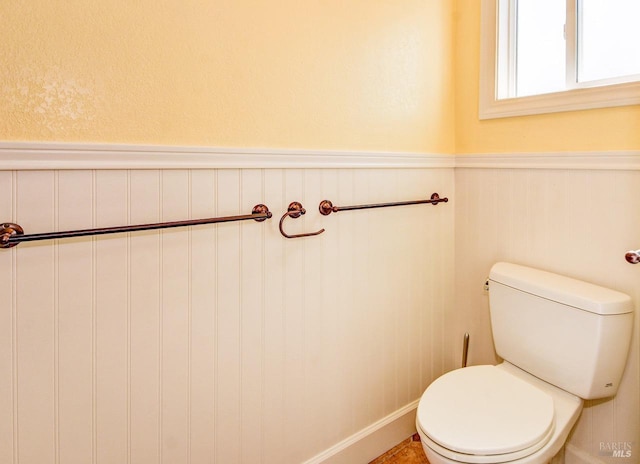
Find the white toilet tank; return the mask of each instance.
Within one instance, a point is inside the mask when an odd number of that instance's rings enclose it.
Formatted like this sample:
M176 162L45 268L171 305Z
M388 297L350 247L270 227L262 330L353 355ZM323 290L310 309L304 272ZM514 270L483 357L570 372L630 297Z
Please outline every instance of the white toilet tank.
M491 268L489 290L491 320L496 352L500 357L535 376L584 399L605 398L616 394L626 362L632 333L633 307L630 297L622 293L581 281L539 270L514 264L501 262Z

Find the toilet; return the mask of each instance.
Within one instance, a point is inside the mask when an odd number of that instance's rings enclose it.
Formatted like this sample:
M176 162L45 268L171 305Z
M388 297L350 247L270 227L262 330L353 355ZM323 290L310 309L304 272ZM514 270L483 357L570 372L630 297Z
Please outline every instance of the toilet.
M416 426L430 464L452 464L467 463L494 464L506 462L513 464L547 464L559 453L580 414L585 400L615 396L626 363L632 332L633 306L629 295L563 276L515 264L501 262L492 267L489 278L489 295L491 322L496 352L503 360L502 364L473 366L452 371L435 380L424 392L417 409Z

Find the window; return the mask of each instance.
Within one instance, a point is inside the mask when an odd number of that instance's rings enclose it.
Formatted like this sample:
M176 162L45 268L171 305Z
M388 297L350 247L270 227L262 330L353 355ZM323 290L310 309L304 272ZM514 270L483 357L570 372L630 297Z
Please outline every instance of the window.
M640 45L640 0L482 0L482 20L480 112L480 119L635 104L640 103Z

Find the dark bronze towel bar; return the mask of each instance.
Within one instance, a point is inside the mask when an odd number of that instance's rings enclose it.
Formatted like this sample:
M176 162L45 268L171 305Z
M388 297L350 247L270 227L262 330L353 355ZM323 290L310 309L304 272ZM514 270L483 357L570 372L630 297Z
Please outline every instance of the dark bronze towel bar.
M0 224L0 248L10 248L15 246L22 242L86 236L150 230L218 223L248 220L253 220L260 222L273 217L267 206L260 204L254 207L251 214L234 216L221 217L169 222L124 226L78 230L55 232L32 234L24 234L23 228L17 224L9 223Z
M423 204L430 203L428 204L436 205L441 202L448 202L448 198L440 198L437 193L433 193L429 200L423 200L409 201L386 203L349 206L333 206L332 202L328 200L323 200L319 206L319 210L322 215L328 215L334 212L362 209L366 209L387 207Z

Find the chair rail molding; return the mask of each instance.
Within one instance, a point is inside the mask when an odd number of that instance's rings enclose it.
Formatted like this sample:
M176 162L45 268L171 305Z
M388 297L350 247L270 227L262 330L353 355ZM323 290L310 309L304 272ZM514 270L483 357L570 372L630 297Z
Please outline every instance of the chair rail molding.
M14 142L0 141L0 171L19 170L126 169L275 169L334 168L493 168L516 169L576 169L599 170L640 170L640 150L614 151L480 153L461 154L320 150L270 149L245 147L241 148L77 143L69 142Z
M208 147L73 143L61 142L0 142L0 170L86 169L207 169L278 168L453 168L455 164L455 155L422 153L314 150Z
M640 150L625 151L561 152L505 153L495 154L489 153L467 154L457 154L455 158L455 168L520 169L557 169L588 170L640 170Z

